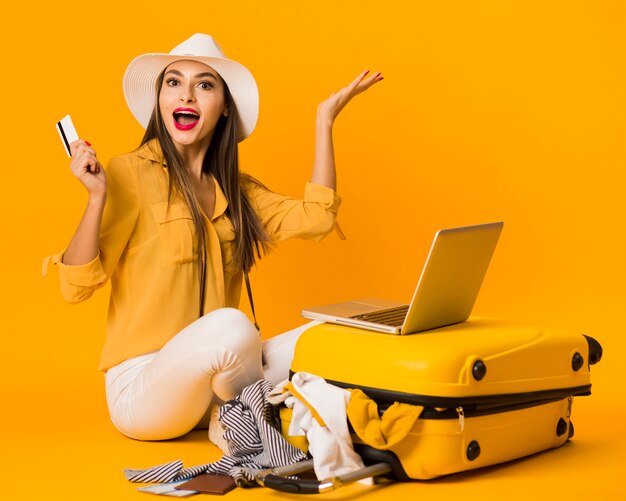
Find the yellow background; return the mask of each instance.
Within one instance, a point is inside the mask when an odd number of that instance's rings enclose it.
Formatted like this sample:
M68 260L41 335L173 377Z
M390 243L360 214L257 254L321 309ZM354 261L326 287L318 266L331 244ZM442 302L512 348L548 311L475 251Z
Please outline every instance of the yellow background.
M121 87L122 74L133 56L148 52L166 52L196 31L213 34L228 56L246 64L258 81L261 105L257 130L240 147L242 167L277 191L300 196L312 166L316 104L366 69L382 72L386 79L348 105L337 121L334 132L340 194L345 198L339 220L349 240L341 242L334 233L321 243L288 241L260 263L252 278L259 321L267 337L300 324L300 308L369 294L408 301L436 229L503 219L505 227L474 313L581 331L599 339L605 348L605 359L593 369L594 396L576 401L573 418L578 435L566 447L522 462L426 484L393 486L371 492L354 486L342 495L386 498L391 495L498 498L505 489L516 499L585 492L605 499L623 489L617 478L624 465L625 276L626 54L626 5L619 1L496 1L420 2L368 1L181 2L156 0L151 2L21 2L2 8L2 171L0 180L2 219L2 348L0 352L1 417L6 478L1 496L8 499L141 499L120 473L123 467L145 466L180 457L189 465L215 459L216 452L198 432L178 442L142 444L121 437L107 419L101 374L95 369L103 341L107 291L76 307L62 303L54 269L46 280L40 278L40 259L66 246L87 200L84 191L71 175L54 123L70 112L80 135L93 143L102 161L138 146L143 131L126 108ZM279 496L258 491L233 493L230 497Z

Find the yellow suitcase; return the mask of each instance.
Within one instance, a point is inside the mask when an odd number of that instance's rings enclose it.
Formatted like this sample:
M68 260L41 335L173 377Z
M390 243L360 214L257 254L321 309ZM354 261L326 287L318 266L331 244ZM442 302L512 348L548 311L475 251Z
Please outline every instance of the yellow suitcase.
M426 479L503 462L562 445L574 434L570 418L573 397L591 394L590 367L601 359L602 348L596 340L578 333L534 327L514 322L474 317L463 323L407 336L390 335L330 324L322 324L305 331L298 341L291 369L292 373L303 371L323 377L329 383L345 388L358 388L379 404L379 413L394 402L423 406L424 410L406 437L390 450L379 450L365 444L357 434L352 434L356 450L370 466L364 471L341 478L314 480L285 479L275 473L293 474L293 469L264 472L259 479L265 486L288 492L314 493L332 490L345 483L377 474L389 473L398 480ZM283 429L288 430L289 413L287 409L281 411ZM301 470L308 465L294 467Z

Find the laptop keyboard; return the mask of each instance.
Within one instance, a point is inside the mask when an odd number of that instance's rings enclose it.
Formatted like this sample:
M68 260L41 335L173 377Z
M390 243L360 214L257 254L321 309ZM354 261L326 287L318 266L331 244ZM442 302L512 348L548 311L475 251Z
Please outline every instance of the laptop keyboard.
M350 317L349 318L396 327L402 326L406 317L408 311L409 305L404 305L396 307L378 311L355 315Z

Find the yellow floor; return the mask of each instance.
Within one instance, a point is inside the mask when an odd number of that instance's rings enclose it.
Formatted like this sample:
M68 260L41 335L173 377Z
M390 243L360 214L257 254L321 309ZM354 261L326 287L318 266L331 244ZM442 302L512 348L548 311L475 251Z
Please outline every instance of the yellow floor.
M208 442L205 431L196 431L181 439L171 441L150 443L133 441L118 433L108 419L103 397L100 375L89 375L82 382L64 383L66 391L58 392L52 389L62 381L48 381L38 390L3 390L3 470L6 475L0 499L49 500L120 500L149 499L122 476L124 467L145 467L180 458L189 466L215 460L219 457L218 450ZM623 432L625 406L619 407L603 392L599 394L575 399L573 414L576 434L573 440L561 448L495 467L433 480L373 487L354 485L323 496L328 499L390 499L394 497L430 499L525 499L574 499L582 496L586 499L618 499L624 492L622 480L626 464L626 443ZM301 496L287 495L264 489L237 489L226 495L231 499L287 499Z

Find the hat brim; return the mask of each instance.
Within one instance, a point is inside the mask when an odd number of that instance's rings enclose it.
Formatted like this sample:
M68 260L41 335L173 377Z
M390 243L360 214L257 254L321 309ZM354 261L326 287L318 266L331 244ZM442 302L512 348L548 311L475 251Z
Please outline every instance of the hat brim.
M155 87L158 76L172 61L189 60L200 62L208 65L215 69L226 83L236 105L239 117L238 124L238 141L240 142L251 134L256 125L259 108L259 97L256 82L250 71L238 62L229 59L205 56L177 55L158 53L149 53L137 57L128 65L123 78L123 90L126 101L133 115L144 128L146 128L155 106Z

